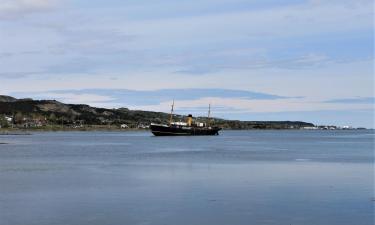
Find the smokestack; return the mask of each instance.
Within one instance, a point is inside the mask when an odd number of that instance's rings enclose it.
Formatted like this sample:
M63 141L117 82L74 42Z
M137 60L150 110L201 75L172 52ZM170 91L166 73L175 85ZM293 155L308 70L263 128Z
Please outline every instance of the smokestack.
M187 120L187 125L190 126L192 125L192 121L193 119L191 114L189 114Z

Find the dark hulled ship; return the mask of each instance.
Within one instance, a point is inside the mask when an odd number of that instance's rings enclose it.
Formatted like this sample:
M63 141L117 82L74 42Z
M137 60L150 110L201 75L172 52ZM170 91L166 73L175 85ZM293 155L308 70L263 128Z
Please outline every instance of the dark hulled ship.
M151 132L156 136L184 136L207 135L218 135L221 128L213 126L210 126L210 105L208 114L207 123L197 122L193 122L193 118L191 114L188 115L186 122L173 122L173 114L174 102L172 108L170 115L170 119L169 124L156 124L152 123L150 126Z

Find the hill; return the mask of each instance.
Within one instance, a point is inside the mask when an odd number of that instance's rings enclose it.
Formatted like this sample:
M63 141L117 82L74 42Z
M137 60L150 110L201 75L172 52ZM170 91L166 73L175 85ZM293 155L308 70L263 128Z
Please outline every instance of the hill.
M110 109L93 107L83 104L65 104L55 100L45 100L19 99L9 96L0 95L0 122L3 127L12 124L21 127L42 127L48 125L54 125L75 126L106 125L119 126L126 123L129 127L137 128L138 127L145 127L151 123L167 123L169 118L169 114L161 112L157 112L136 110L129 110L128 108ZM226 120L218 118L212 118L213 122L217 125L227 129L297 129L301 127L314 126L313 124L299 121L248 121ZM185 120L185 116L179 115L174 115L174 120ZM208 118L198 118L203 121Z
M0 95L0 102L13 102L17 101L17 99L13 97L10 96Z

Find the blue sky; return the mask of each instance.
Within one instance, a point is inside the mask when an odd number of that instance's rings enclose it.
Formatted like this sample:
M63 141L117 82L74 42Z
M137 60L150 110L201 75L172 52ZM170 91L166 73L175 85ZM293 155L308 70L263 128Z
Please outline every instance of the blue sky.
M177 112L205 115L205 108L210 102L214 106L213 115L230 119L255 120L302 120L319 124L329 124L374 127L374 47L373 0L311 0L307 1L297 0L278 1L274 0L194 0L186 1L158 0L152 1L136 0L0 0L0 94L26 97L56 99L71 103L82 103L103 107L124 107L147 110L168 111L171 100L175 99Z

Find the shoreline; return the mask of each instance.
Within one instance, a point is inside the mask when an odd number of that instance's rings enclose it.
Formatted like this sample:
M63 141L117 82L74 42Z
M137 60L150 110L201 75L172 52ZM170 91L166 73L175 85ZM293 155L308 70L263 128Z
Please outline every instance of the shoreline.
M135 131L149 131L146 129L139 129L135 128L123 129L117 128L119 129L113 128L22 128L0 128L0 135L25 135L30 134L33 132L68 132L77 131L82 132L103 131L109 131L107 132L114 131L118 132L120 131L124 132Z
M108 132L139 132L146 131L144 132L150 131L149 129L139 128L130 128L122 129L124 128L106 127L94 127L72 128L68 128L48 127L49 128L43 127L45 128L0 128L0 135L30 135L34 132L95 132L99 131ZM343 129L329 130L319 129L315 130L301 129L222 129L225 131L272 131L270 130L279 131L335 131L344 131L365 130L375 130L373 129Z

